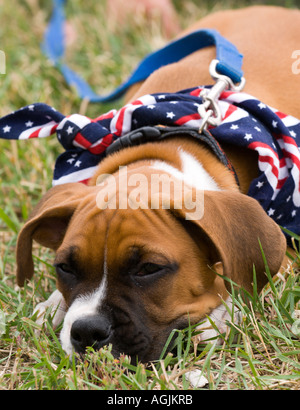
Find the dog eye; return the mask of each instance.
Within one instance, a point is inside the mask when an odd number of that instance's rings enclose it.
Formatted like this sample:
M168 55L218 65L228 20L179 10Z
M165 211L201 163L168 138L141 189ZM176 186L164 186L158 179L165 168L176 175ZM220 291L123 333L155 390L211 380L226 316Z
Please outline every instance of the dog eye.
M142 265L141 269L137 272L137 276L145 276L157 273L163 269L163 267L159 265L152 263L146 263Z
M73 274L73 272L70 267L66 264L64 263L60 263L62 264L58 264L54 265L58 273L65 274Z

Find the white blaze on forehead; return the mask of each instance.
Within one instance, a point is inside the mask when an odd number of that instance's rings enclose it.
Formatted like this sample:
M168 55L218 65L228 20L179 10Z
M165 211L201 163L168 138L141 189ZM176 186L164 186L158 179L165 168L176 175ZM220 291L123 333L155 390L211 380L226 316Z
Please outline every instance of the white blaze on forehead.
M77 320L87 316L91 316L97 314L105 298L107 290L107 266L106 255L107 253L105 248L104 258L103 273L103 277L101 282L99 286L92 292L88 293L84 295L80 295L74 300L69 309L65 317L63 327L60 334L60 339L62 346L63 350L68 354L72 354L73 348L71 341L71 330L73 323Z
M180 149L179 152L181 160L181 164L182 170L179 170L171 165L160 160L157 160L152 163L151 167L157 170L161 170L166 172L172 175L177 179L181 180L187 184L199 190L208 190L219 191L220 189L216 182L213 178L204 168L200 162L196 160L194 156Z

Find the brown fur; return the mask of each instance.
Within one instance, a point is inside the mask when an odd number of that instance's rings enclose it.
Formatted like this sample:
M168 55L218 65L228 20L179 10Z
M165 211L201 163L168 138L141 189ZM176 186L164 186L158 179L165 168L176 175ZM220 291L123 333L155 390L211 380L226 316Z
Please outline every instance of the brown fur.
M196 323L218 305L227 294L228 282L214 272L230 278L251 293L253 278L253 263L256 268L258 291L266 284L265 268L258 239L261 243L272 275L276 274L283 263L286 247L286 242L279 228L267 215L256 201L246 196L250 181L258 174L256 154L228 146L224 147L237 172L241 184L240 191L231 173L206 148L184 137L126 149L109 157L99 164L99 168L88 186L74 183L52 188L42 200L19 235L17 256L18 264L17 278L20 285L33 276L32 252L32 239L56 251L56 262L68 264L77 273L67 279L58 278L58 287L69 306L77 296L92 291L102 280L105 262L108 274L107 294L104 303L113 318L118 335L111 338L116 354L128 349L125 353L132 354L137 350L140 360L156 359L171 329L185 326L189 320ZM245 91L286 113L300 117L300 77L291 73L291 52L299 47L300 29L300 12L271 7L255 7L241 10L221 12L207 17L189 30L204 27L215 28L236 45L245 57L244 69L247 81ZM180 169L179 146L194 156L213 177L223 191L205 191L204 196L205 210L203 218L197 221L186 221L187 209L177 210L171 197L171 209L134 209L99 210L96 204L97 196L103 187L96 186L97 178L103 174L113 174L120 179L119 166L127 165L129 174L140 172L150 181L153 171L149 167L151 159L162 160ZM210 48L197 52L177 63L162 68L151 75L132 96L133 100L146 93L170 92L211 82L208 72L209 63L215 56L215 50ZM166 265L165 273L152 278L141 277L137 270L144 262ZM136 333L143 335L143 344L136 345ZM130 347L124 348L121 339L127 340ZM131 265L136 258L136 265Z

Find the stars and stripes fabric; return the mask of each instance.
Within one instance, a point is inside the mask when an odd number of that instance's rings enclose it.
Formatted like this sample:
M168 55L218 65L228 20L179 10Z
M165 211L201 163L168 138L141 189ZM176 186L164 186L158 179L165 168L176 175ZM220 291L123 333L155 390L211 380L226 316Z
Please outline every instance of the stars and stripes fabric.
M131 131L147 125L181 126L200 128L202 120L197 109L202 102L200 93L204 87L198 87L174 93L152 94L146 95L118 110L112 110L93 119L77 114L65 116L53 108L43 103L31 104L0 119L0 137L6 139L27 139L48 137L56 133L58 139L65 150L57 159L54 170L53 185L71 182L87 182L96 170L98 163L106 156L106 149L113 141ZM248 194L257 200L265 210L278 224L300 236L300 121L267 105L247 93L226 91L221 94L219 104L222 114L221 125L208 129L221 146L225 142L256 151L258 155L259 176L251 182Z

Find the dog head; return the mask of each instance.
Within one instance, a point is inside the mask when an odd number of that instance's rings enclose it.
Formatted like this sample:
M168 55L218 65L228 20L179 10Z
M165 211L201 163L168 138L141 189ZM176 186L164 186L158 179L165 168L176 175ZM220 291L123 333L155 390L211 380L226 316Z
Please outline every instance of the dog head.
M276 275L285 253L286 242L279 228L266 214L256 201L237 192L227 191L207 191L203 192L204 214L200 219L187 220L187 209L177 206L171 197L169 209L144 207L123 209L99 209L97 202L101 187L72 183L52 188L41 201L20 233L17 246L17 279L20 286L33 275L32 240L57 252L54 263L57 274L57 287L62 293L69 309L66 315L61 335L62 346L67 353L75 351L82 353L88 345L97 349L111 342L114 356L124 353L145 362L158 358L172 329L181 329L200 321L226 298L226 286L230 289L229 281L221 279L223 275L248 291L252 292L253 270L255 265L258 290L262 288L267 281L260 243L266 256L271 273Z

